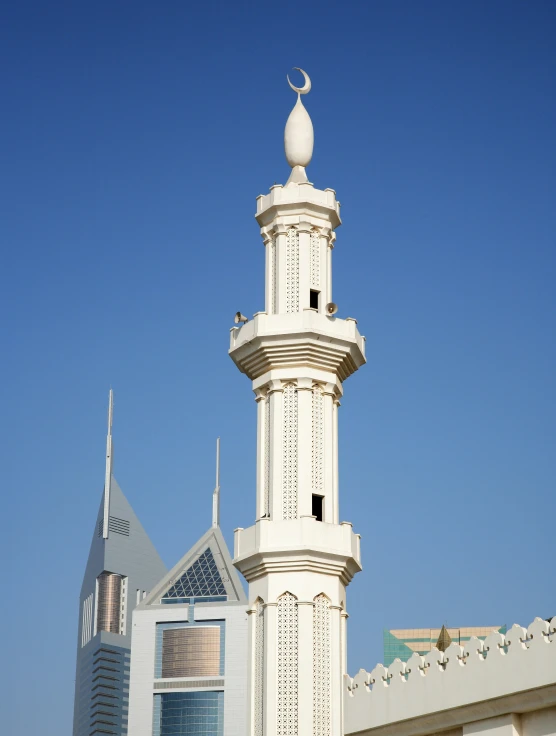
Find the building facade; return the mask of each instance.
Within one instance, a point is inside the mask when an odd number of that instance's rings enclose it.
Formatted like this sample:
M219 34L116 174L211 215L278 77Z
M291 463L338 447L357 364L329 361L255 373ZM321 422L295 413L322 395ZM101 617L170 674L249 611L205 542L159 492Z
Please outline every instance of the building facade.
M128 732L128 720L131 632L131 617L134 607L166 572L166 568L112 474L112 442L111 438L112 396L110 391L109 424L105 488L96 521L80 595L74 710L73 736L125 736Z
M436 647L441 633L441 628L428 629L423 627L415 629L395 629L383 631L383 663L387 668L396 658L406 662L414 652L424 655ZM446 630L451 641L462 646L473 637L483 640L492 632L496 631L505 634L507 626L468 627L447 627Z
M138 605L133 614L132 654L130 692L130 736L244 736L246 726L247 646L247 628L246 597L219 527L215 525L200 539Z
M346 669L346 587L360 567L359 537L348 522L340 522L338 484L338 411L344 381L364 363L364 339L358 332L355 319L338 319L332 299L332 251L335 241L335 230L340 224L340 206L332 189L318 190L308 181L305 169L312 158L313 126L300 97L311 89L306 73L304 83L285 127L286 158L293 170L286 185L273 185L269 194L258 196L256 217L266 250L266 310L231 332L230 355L240 370L251 379L257 405L257 479L255 525L236 531L234 563L249 582L249 736L339 736L342 732L342 676Z

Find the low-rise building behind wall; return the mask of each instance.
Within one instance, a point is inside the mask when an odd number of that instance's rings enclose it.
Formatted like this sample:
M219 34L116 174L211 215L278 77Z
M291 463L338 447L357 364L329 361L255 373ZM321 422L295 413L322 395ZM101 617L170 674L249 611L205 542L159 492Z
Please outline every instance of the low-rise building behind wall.
M415 651L422 655L432 650L438 643L442 628L416 628L412 629L384 629L383 634L383 663L387 668L396 658L407 661ZM505 626L462 627L445 627L450 640L462 646L473 637L483 640L493 631L497 631L503 634L507 633Z

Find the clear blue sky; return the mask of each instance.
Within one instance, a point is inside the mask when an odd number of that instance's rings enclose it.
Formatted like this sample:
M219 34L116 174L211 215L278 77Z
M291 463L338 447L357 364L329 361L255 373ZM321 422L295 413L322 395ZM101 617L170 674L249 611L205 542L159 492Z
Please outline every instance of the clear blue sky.
M300 65L312 76L313 90L306 100L317 134L310 181L337 190L344 220L334 253L334 295L342 316L355 316L367 340L369 364L346 383L341 415L341 513L362 535L364 570L348 589L350 671L373 666L382 656L382 628L523 623L556 613L553 560L555 528L556 216L556 2L503 0L264 3L100 2L5 2L0 22L2 76L1 175L2 448L4 529L0 541L4 571L4 670L15 687L8 706L11 736L61 736L71 728L79 588L103 485L106 404L109 385L115 389L115 475L166 563L171 566L210 525L215 435L222 435L223 527L230 545L234 527L250 525L254 516L255 406L248 381L226 356L233 312L263 309L263 248L254 217L256 196L289 176L282 148L283 125L296 99L284 80L289 68Z

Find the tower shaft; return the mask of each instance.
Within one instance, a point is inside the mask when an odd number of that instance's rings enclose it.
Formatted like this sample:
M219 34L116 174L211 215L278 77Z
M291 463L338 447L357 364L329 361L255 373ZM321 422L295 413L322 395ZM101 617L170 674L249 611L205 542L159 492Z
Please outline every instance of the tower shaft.
M348 522L340 523L338 488L338 413L343 381L364 363L364 342L353 319L342 320L330 315L327 306L332 300L332 252L335 228L341 223L334 190L317 190L308 182L290 180L286 186L273 186L268 195L258 197L257 216L266 252L266 310L255 315L253 320L231 332L230 355L240 370L251 379L257 406L257 481L256 522L251 528L235 530L235 564L249 582L250 646L250 671L249 736L342 736L342 677L346 670L346 587L360 567L359 539Z

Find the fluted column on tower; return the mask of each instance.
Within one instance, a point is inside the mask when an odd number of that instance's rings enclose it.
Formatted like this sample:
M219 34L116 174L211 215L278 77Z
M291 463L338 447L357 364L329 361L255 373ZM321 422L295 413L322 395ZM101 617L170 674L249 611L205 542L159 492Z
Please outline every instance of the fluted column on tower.
M354 319L338 319L332 299L332 254L336 229L341 223L339 206L333 189L318 190L307 180L306 167L312 158L314 137L312 123L300 97L312 88L305 71L303 88L289 84L299 96L285 127L286 158L293 169L286 185L273 185L268 194L257 197L257 218L265 249L265 311L257 313L253 320L231 331L230 355L240 370L251 379L257 406L257 448L256 521L252 527L236 530L234 563L249 581L250 625L250 736L342 736L342 675L345 670L345 589L360 566L359 538L347 522L339 522L337 415L344 381L364 363L364 339L359 333Z

